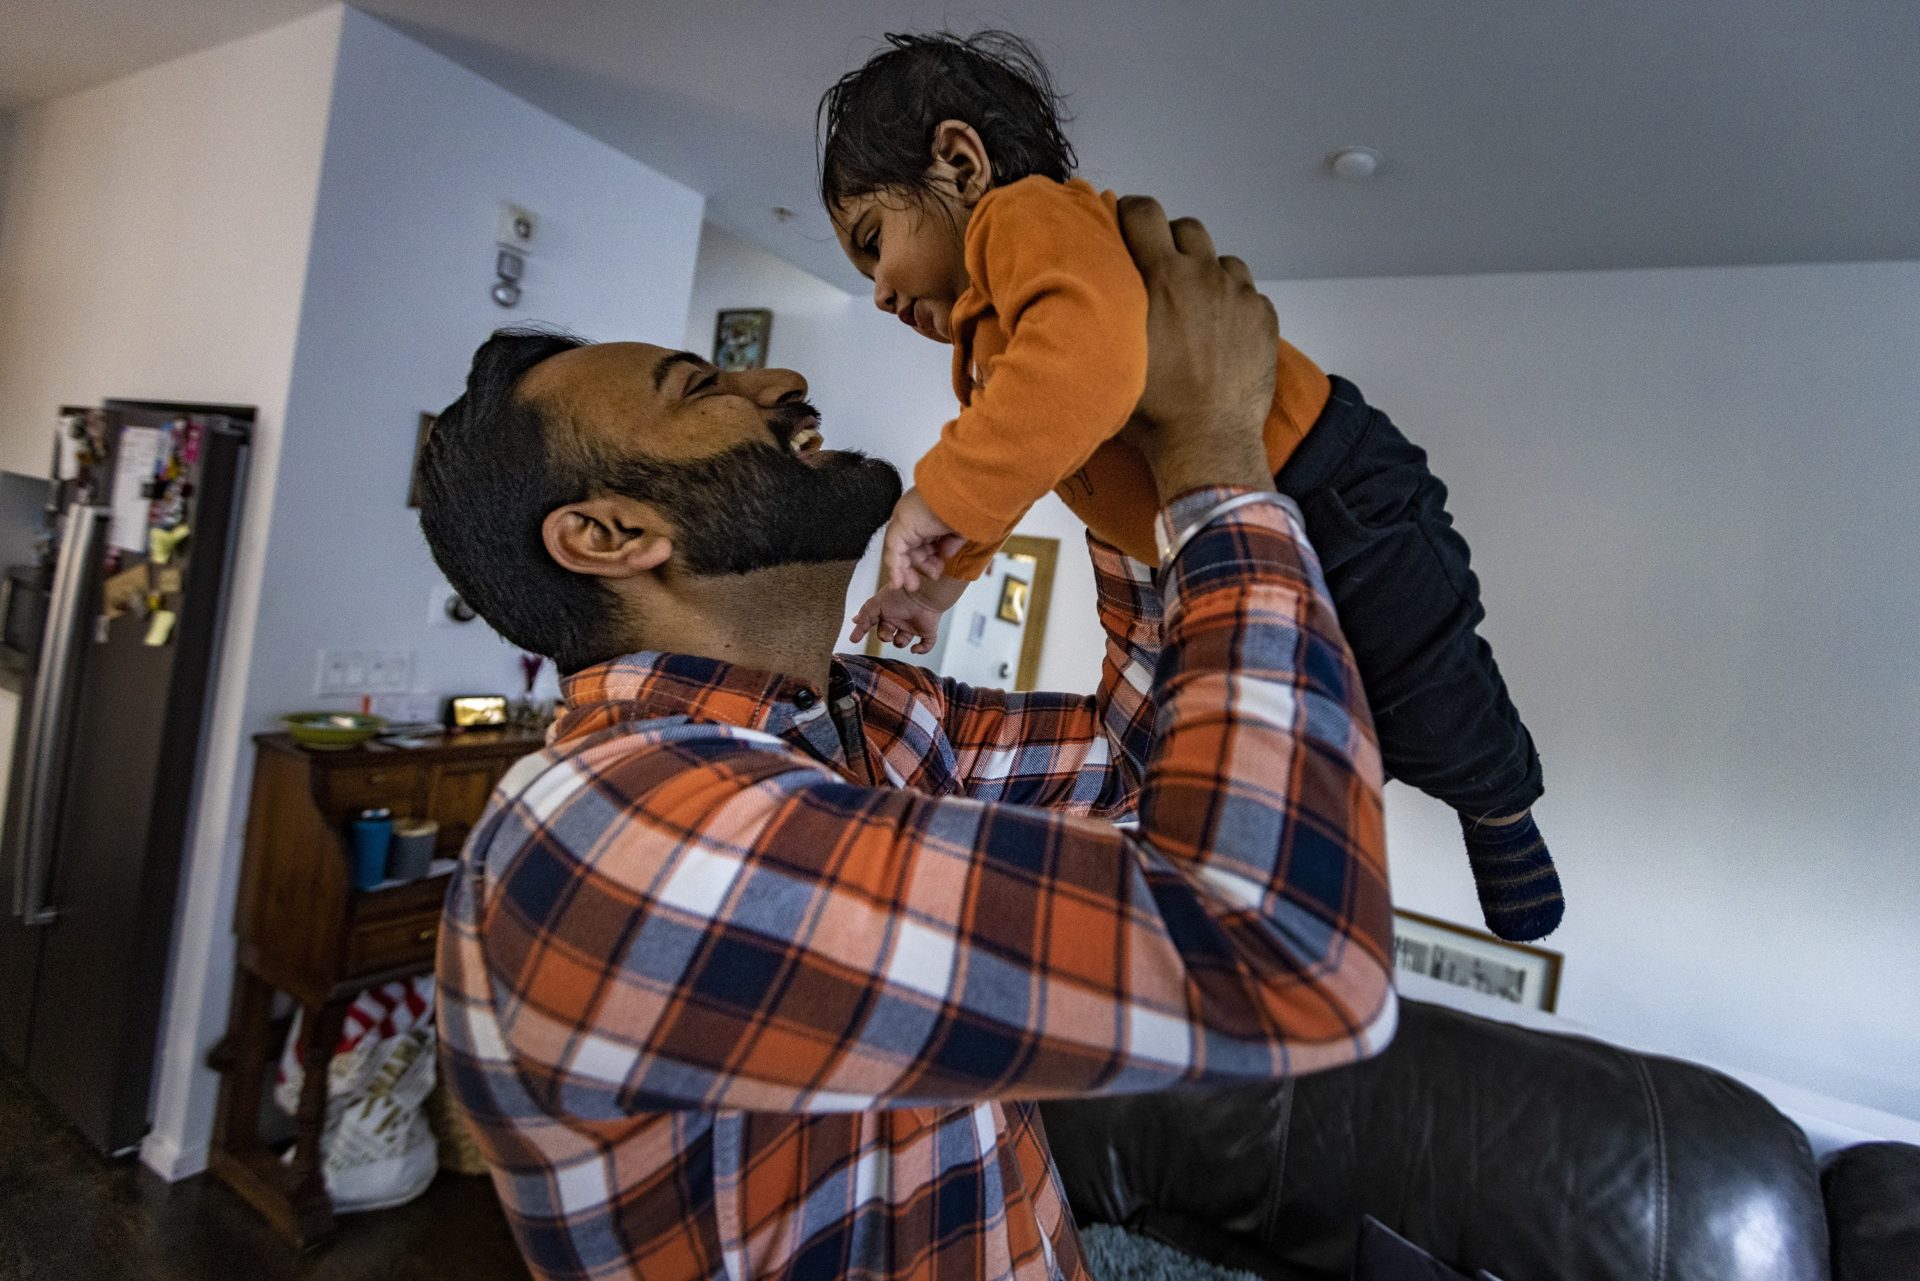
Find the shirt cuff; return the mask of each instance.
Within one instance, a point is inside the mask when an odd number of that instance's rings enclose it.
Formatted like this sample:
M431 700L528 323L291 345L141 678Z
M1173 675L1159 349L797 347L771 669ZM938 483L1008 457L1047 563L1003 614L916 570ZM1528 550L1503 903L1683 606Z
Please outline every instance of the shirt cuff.
M1270 501L1286 510L1298 526L1304 530L1304 519L1298 507L1291 498L1273 491L1234 486L1210 486L1184 492L1163 507L1155 520L1155 536L1160 555L1160 568L1163 572L1169 568L1171 560L1199 530L1212 522L1229 504L1244 505L1239 500Z

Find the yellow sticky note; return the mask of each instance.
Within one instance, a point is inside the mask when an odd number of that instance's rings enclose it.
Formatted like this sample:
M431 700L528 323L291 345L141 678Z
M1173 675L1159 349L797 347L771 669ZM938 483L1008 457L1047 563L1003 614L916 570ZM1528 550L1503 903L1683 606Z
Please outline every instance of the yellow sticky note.
M164 646L168 643L177 618L173 611L162 609L153 613L144 640L145 645L152 647Z

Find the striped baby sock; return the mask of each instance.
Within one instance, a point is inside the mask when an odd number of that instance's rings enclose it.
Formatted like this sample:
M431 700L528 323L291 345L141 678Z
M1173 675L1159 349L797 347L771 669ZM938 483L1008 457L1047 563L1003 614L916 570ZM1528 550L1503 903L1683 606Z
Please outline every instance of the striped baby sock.
M1462 813L1460 817L1467 850L1485 920L1492 933L1503 939L1519 942L1539 939L1551 933L1560 923L1565 907L1561 884L1548 849L1529 810L1507 821L1475 820Z

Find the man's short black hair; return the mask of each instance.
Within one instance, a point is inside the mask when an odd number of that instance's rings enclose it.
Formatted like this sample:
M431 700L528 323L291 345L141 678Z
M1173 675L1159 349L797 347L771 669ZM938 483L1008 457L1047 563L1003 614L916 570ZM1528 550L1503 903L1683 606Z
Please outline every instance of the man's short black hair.
M549 357L588 344L578 337L539 329L510 328L496 331L475 353L464 393L440 414L426 445L422 461L421 525L435 561L457 592L504 638L527 651L551 657L564 674L605 659L618 599L595 579L562 569L546 550L541 527L550 511L590 497L594 477L583 450L572 446L540 402L516 394L523 374Z
M949 33L885 35L887 47L835 83L819 101L815 131L821 140L820 193L829 210L845 199L888 189L924 191L934 132L940 122L951 119L970 124L981 137L991 161L993 186L1003 186L1035 174L1063 182L1070 178L1077 158L1062 128L1062 102L1040 57L1028 43L1005 31L987 30L966 39Z

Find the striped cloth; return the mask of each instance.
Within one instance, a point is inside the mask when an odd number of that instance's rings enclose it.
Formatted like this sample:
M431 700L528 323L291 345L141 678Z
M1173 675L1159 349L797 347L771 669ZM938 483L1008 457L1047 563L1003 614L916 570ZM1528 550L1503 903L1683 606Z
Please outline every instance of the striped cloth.
M510 770L472 835L449 897L439 959L445 1078L472 1125L529 1266L539 1278L1069 1278L1088 1275L1033 1100L1295 1074L1356 1060L1385 1044L1395 1019L1378 753L1358 678L1295 512L1264 501L1217 516L1177 556L1159 591L1143 566L1093 542L1107 655L1095 697L973 690L896 661L841 657L829 690L688 655L634 654L571 676L551 747ZM1169 532L1211 512L1232 489L1190 494L1161 515ZM1138 810L1137 832L1113 826Z

